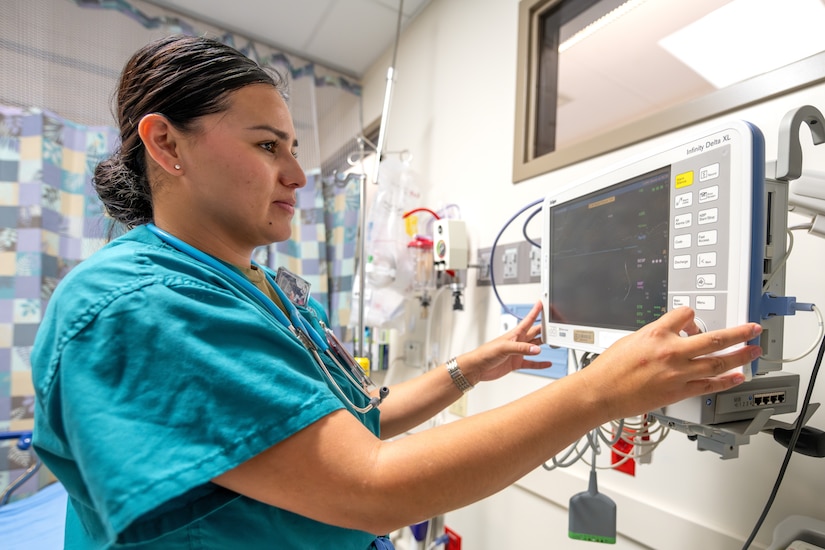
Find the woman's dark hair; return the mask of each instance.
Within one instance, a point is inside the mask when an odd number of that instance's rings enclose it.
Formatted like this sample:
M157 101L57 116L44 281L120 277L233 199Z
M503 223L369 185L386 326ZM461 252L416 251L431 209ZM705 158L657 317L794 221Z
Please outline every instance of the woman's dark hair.
M93 178L94 186L109 215L129 228L153 221L152 195L146 171L145 148L138 134L138 122L149 113L161 113L177 128L183 131L190 130L199 117L224 111L227 107L227 96L232 92L249 84L268 83L285 95L285 80L273 71L267 71L236 49L209 38L176 35L156 40L139 49L126 64L122 72L116 94L116 117L120 130L120 146L113 156L97 165Z

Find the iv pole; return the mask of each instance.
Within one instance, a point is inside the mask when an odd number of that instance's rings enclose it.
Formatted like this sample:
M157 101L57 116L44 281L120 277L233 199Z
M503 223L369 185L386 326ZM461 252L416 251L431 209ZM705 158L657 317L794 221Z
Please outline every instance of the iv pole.
M360 179L361 188L360 211L360 226L358 247L359 261L358 273L359 277L358 334L356 356L364 358L364 334L365 328L364 323L365 295L365 266L366 262L365 253L366 205L366 178L363 174ZM374 165L372 182L377 184L381 159L383 154L386 129L388 124L396 61L403 11L403 0L399 0L399 6L395 39L391 64L387 71L387 80L380 122L378 140L376 148L376 159Z
M403 12L403 0L399 0L399 6L394 46L392 60L387 72L387 81L379 129L379 133L376 150L377 158L374 167L372 182L377 184L381 159L384 151L384 142L389 118L394 78L395 67Z
M359 292L358 315L358 325L359 333L358 340L357 357L364 357L364 332L365 288L365 239L366 217L366 205L367 177L365 173L359 175L360 195L360 201L359 205L360 211L360 226L358 245L359 269ZM363 140L359 139L359 146L363 149Z

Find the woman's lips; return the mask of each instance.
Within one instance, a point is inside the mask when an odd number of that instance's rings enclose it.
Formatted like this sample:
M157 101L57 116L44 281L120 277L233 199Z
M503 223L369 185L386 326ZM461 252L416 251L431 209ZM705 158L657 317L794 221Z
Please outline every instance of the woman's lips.
M285 201L275 201L275 204L286 211L291 214L294 214L294 203Z

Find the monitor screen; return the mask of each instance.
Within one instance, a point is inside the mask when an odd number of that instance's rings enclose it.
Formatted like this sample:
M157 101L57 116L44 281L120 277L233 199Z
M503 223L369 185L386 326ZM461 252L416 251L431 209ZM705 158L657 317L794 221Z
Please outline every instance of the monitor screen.
M544 223L541 241L543 324L543 340L551 345L599 353L625 335L644 326L675 307L688 306L695 310L697 325L704 331L759 320L765 237L764 143L760 131L748 123L735 121L726 126L634 158L547 194L542 207Z
M669 224L668 216L670 165L567 202L551 210L550 253L553 272L549 288L549 298L554 307L551 313L551 320L579 325L589 325L628 330L634 330L657 318L667 309Z

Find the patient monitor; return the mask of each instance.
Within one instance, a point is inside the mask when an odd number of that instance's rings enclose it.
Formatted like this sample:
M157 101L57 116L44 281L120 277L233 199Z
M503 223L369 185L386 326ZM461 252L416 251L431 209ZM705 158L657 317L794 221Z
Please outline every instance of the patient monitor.
M759 129L743 121L733 122L618 165L550 193L543 202L542 264L543 338L546 344L598 354L622 337L657 319L668 310L687 305L695 310L697 327L703 332L750 322L763 323L763 357L742 369L749 381L733 390L677 403L660 412L674 428L679 424L712 425L755 418L766 408L768 414L795 411L799 377L785 374L763 375L781 370L783 318L762 318L764 294L784 294L784 268L779 261L785 253L787 222L787 188L765 179L764 139ZM754 398L782 392L783 397L765 402Z

